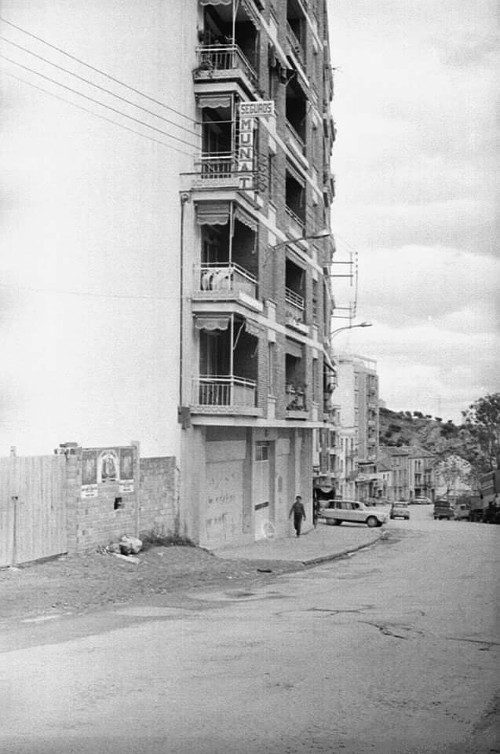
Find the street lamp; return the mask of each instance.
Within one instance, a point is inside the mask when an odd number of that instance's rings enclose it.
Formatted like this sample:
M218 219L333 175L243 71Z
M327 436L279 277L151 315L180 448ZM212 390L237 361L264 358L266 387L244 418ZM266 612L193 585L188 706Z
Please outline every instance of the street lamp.
M357 328L364 328L373 326L373 323L365 321L363 322L342 327L337 329L330 333L330 341L334 337L339 333L343 331L352 329Z
M285 240L273 245L269 245L267 249L275 249L280 247L294 244L299 242L327 238L333 235L331 231L327 227L316 234L309 235Z

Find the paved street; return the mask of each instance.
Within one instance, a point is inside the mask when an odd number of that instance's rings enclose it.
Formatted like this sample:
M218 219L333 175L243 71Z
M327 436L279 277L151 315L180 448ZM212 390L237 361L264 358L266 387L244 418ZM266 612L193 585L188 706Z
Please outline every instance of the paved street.
M390 522L388 538L352 556L244 589L195 590L187 594L156 595L150 604L133 604L84 616L19 625L14 649L11 634L0 664L1 709L0 750L10 754L98 754L105 752L160 754L284 753L405 754L484 754L500 750L494 726L497 719L498 633L497 586L500 528L462 522L433 521L429 507L412 506L412 521Z

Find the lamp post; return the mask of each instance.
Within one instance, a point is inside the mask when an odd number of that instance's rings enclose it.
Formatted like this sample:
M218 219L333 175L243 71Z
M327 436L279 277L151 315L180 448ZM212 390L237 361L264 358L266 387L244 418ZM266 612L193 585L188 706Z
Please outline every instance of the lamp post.
M343 331L358 328L364 328L373 326L373 323L365 321L363 322L342 327L337 329L330 333L330 340L338 334Z
M273 245L269 245L267 249L275 249L280 247L294 244L299 242L327 238L333 235L329 229L325 228L316 234L309 235L285 240Z

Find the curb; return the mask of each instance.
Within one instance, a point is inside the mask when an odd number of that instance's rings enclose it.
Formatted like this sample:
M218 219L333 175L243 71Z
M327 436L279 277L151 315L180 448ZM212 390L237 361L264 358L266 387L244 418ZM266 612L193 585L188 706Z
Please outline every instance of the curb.
M301 560L302 565L307 566L317 565L326 562L341 558L355 553L372 546L387 536L386 532L382 532L370 542L358 546L354 548L349 548L339 552L329 555L322 556L302 561Z

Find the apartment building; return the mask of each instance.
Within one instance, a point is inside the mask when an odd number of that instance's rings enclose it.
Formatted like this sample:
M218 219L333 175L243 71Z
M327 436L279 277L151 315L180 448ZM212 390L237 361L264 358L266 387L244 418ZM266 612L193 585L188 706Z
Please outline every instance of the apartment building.
M326 0L168 0L53 3L36 0L29 7L9 0L3 5L4 31L9 40L7 100L13 103L7 125L14 188L5 232L11 253L6 272L11 289L7 310L17 332L8 345L0 439L6 452L14 444L22 452L43 452L71 439L89 447L138 441L143 456L175 456L180 476L180 524L183 532L202 545L217 546L287 533L289 507L296 493L311 500L314 446L330 419L329 384L330 263L334 249L329 220L335 185L329 163L336 130L329 109L333 94Z
M329 367L327 354L331 305L329 270L334 247L328 222L334 187L329 165L335 132L329 109L333 91L328 46L326 3L293 1L231 3L201 0L198 19L197 64L193 71L193 91L201 127L200 152L192 168L183 177L183 315L180 419L183 427L183 458L189 458L189 472L184 474L183 498L195 502L187 512L187 525L196 540L207 546L249 541L272 534L280 536L287 534L289 505L297 493L310 505L315 448L329 417L325 399Z
M335 393L335 399L340 407L340 432L341 442L340 447L345 456L341 466L343 471L339 479L339 488L342 493L362 500L377 496L379 487L376 466L378 451L378 380L375 361L362 356L347 354L339 354L335 359L338 383Z
M433 454L420 448L411 448L410 455L409 482L409 490L410 500L421 498L427 498L434 501L436 486L435 469L437 459Z

